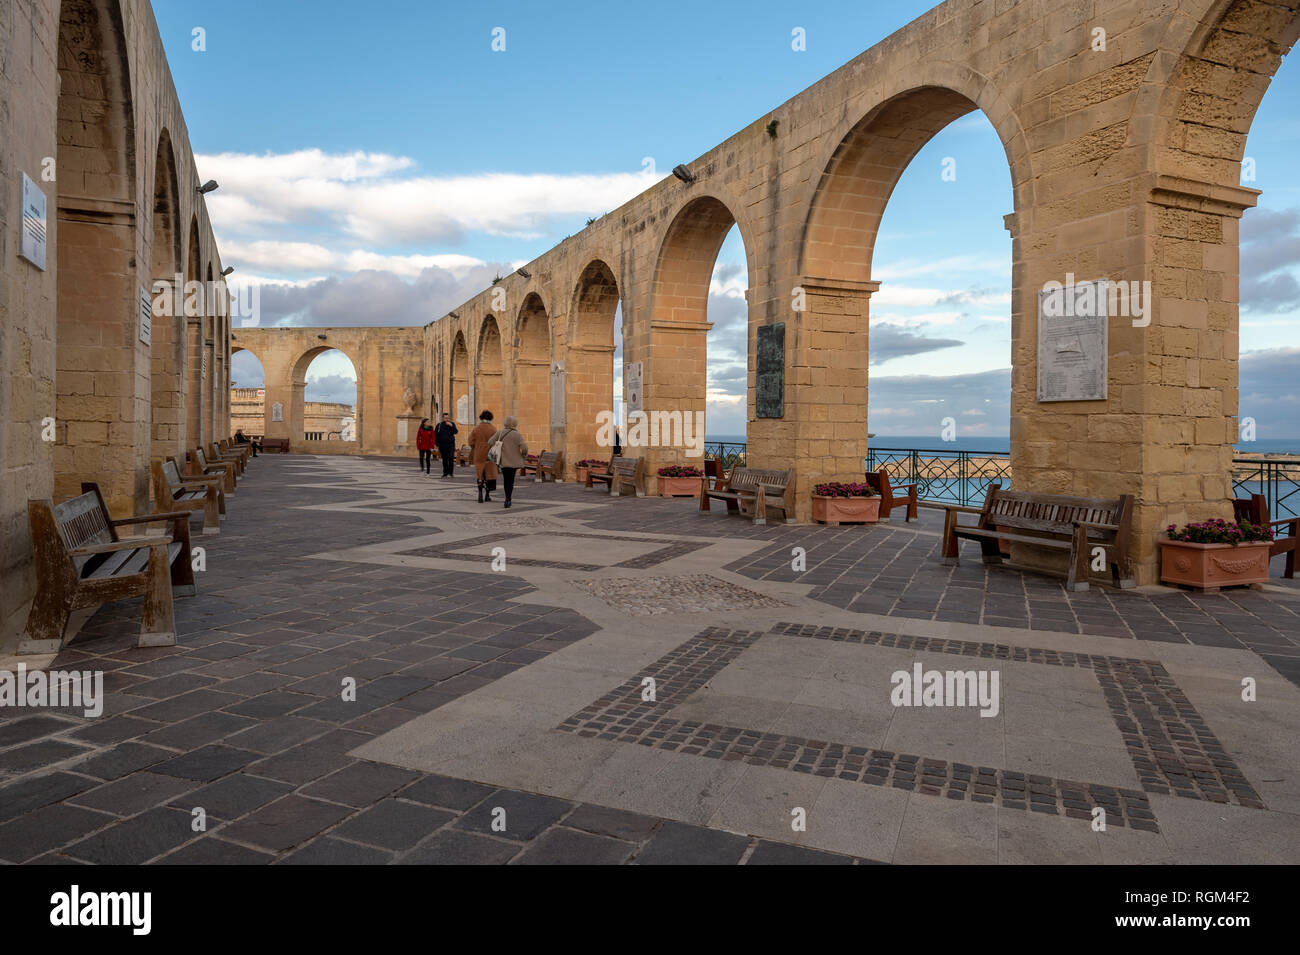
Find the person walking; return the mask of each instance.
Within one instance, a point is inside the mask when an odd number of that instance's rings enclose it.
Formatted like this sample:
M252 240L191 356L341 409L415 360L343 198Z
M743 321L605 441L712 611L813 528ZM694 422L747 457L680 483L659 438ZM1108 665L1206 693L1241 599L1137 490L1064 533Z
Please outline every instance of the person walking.
M452 422L450 414L443 413L441 420L434 429L433 438L442 462L443 471L442 478L453 477L454 466L456 457L456 437L458 433L458 427Z
M430 475L434 442L434 430L430 424L430 419L423 417L417 432L417 449L419 453L419 460L420 468L426 475Z
M493 416L491 410L483 410L480 415L480 422L470 434L469 443L471 450L471 461L475 468L478 485L478 503L491 502L490 493L496 489L497 466L488 457L488 443L497 430L492 424Z
M525 467L528 447L522 435L517 429L517 419L513 416L507 416L503 423L503 428L492 436L488 445L489 449L494 445L500 445L499 458L505 496L503 508L510 508L516 475L519 469Z

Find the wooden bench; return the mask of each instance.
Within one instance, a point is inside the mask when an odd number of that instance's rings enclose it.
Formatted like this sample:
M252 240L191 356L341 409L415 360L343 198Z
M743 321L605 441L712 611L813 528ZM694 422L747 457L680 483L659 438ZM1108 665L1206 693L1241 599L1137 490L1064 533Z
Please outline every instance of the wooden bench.
M1250 498L1234 500L1234 517L1237 522L1247 521L1254 525L1271 529L1275 536L1269 551L1269 558L1283 554L1287 555L1283 573L1285 578L1294 580L1300 536L1300 517L1287 518L1269 521L1267 500L1263 494L1252 494ZM1287 532L1286 536L1277 536L1284 528Z
M1133 508L1133 495L1123 495L1115 500L1004 490L996 482L989 486L983 508L947 507L941 552L943 564L957 565L960 540L966 539L979 541L984 563L1001 563L1000 542L1025 544L1069 551L1066 589L1073 591L1087 590L1090 566L1099 556L1110 569L1114 585L1124 588L1136 586L1131 571L1128 551ZM979 513L979 522L974 525L957 524L958 513Z
M783 520L788 520L794 509L791 484L794 473L791 469L780 470L734 467L722 488L702 487L699 511L711 511L710 500L725 501L728 513L749 513L755 525L766 525L767 509L772 508L781 510Z
M288 438L281 438L263 437L260 443L260 448L262 453L266 453L274 451L280 453L288 453L290 449L290 443Z
M602 483L608 487L612 485L613 475L612 467L617 457L611 456L610 460L604 464L602 469L598 469L593 467L588 467L585 483L586 488L593 488L597 482Z
M188 510L170 511L112 520L97 484L82 483L83 494L55 506L48 500L28 500L37 588L18 653L57 652L61 647L73 611L135 596L144 596L138 647L173 646L176 640L172 592L191 595L195 592ZM168 535L120 537L117 528L127 525L165 522L171 531Z
M252 449L251 444L240 443L232 439L221 439L217 444L217 450L221 455L231 457L238 456L240 463L240 470L242 474L244 466L252 458Z
M723 489L727 478L720 459L714 458L706 458L704 462L704 487L708 489Z
M456 453L456 464L463 466L467 466L471 463L472 453L472 449L468 444L458 449Z
M563 473L564 456L562 451L543 451L538 457L534 475L534 482L540 481L545 483L548 479L552 482L556 482Z
M616 496L623 496L626 489L630 487L632 496L636 497L643 483L645 461L643 457L616 457L611 460L610 479L610 494Z
M230 446L228 442L223 441L219 442L212 442L207 445L206 454L211 462L229 462L235 464L236 474L242 476L246 469L246 464L251 454L251 449L245 446L236 448Z
M905 522L918 518L916 483L892 483L887 469L882 468L875 473L865 472L865 483L876 491L880 498L879 517L880 521L889 521L891 510L906 503Z
M219 523L220 515L225 514L225 497L222 487L223 479L215 476L198 477L194 476L182 477L175 461L170 459L166 461L156 461L151 465L155 506L164 511L183 510L203 513L202 534L215 535L220 533Z
M234 495L237 481L237 464L232 460L223 460L209 461L207 456L201 447L196 447L191 454L191 465L195 474L199 476L207 476L214 475L224 477L223 490L228 495Z
M536 476L537 470L537 466L540 455L529 454L525 456L525 465L518 470L518 478L522 478L530 476ZM541 453L545 453L544 449Z

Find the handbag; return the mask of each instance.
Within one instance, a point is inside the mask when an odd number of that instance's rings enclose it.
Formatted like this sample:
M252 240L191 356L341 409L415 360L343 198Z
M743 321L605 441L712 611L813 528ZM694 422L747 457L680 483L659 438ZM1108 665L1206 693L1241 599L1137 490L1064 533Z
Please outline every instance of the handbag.
M495 465L500 466L500 462L503 444L502 440L498 440L490 446L487 453L488 460Z

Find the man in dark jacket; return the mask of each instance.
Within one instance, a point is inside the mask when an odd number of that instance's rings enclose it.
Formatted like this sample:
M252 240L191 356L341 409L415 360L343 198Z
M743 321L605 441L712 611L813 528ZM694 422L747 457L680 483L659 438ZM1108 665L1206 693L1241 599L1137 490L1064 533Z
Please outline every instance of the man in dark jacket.
M443 478L452 477L455 460L457 426L452 422L450 414L444 413L441 420L434 430L434 440L443 464Z

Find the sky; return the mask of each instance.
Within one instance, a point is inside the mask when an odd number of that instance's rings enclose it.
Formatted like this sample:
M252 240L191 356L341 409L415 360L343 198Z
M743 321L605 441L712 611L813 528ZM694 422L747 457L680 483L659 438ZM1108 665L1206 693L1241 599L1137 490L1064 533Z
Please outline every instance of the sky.
M677 16L671 8L602 3L451 3L405 0L291 2L287 0L153 0L201 177L222 184L207 199L223 260L241 280L261 283L262 325L424 325L488 286L493 276L526 262L744 127L932 7L929 0L708 3ZM953 417L961 437L1006 436L1009 427L1011 242L1001 218L1013 208L1006 158L989 122L977 111L950 124L916 155L891 197L876 245L872 276L883 283L871 300L869 429L880 435L938 435L944 418ZM1300 356L1300 189L1295 176L1300 137L1300 65L1285 61L1256 115L1246 147L1262 197L1242 222L1241 415L1255 418L1259 439L1300 437L1300 387L1292 370ZM743 435L745 428L745 249L734 229L716 262L709 308L709 435ZM354 401L356 373L341 353L318 357L308 373L308 399ZM261 366L244 351L235 357L233 376L242 387L260 385ZM803 29L805 50L793 50L794 29Z

